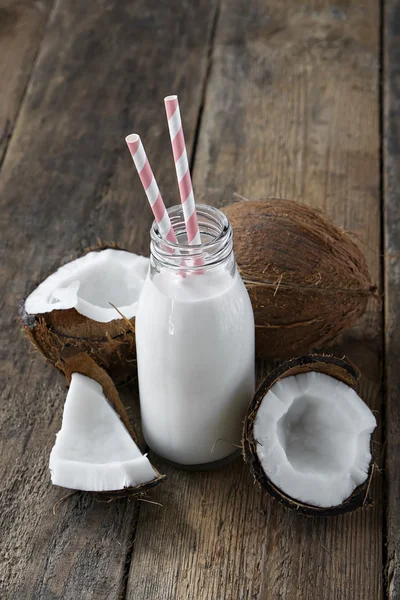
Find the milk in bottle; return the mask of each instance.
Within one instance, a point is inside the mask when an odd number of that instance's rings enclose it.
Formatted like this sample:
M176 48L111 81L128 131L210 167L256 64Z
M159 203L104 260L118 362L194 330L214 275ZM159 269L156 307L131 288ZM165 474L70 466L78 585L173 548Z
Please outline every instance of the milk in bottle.
M155 452L173 462L183 465L203 465L224 459L234 452L240 442L242 422L248 405L254 394L254 318L249 296L235 265L232 240L232 231L226 216L215 208L197 204L197 212L202 241L201 246L188 246L185 242L185 229L181 206L169 208L169 215L180 246L170 243L161 237L157 226L154 222L151 232L151 249L150 270L140 297L136 320L136 336L140 400L143 428L146 441Z

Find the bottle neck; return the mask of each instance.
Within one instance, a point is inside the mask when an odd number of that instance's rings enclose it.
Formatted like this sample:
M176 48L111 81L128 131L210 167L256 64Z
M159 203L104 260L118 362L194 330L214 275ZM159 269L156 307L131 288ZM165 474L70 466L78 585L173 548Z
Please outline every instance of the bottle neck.
M152 267L158 270L165 269L182 273L191 272L203 273L225 264L234 263L233 254L233 236L231 227L227 218L221 211L214 207L200 204L196 206L197 215L201 239L201 245L188 245L182 205L174 206L168 209L169 217L177 239L177 243L170 242L162 235L156 222L153 222L151 229L151 261Z

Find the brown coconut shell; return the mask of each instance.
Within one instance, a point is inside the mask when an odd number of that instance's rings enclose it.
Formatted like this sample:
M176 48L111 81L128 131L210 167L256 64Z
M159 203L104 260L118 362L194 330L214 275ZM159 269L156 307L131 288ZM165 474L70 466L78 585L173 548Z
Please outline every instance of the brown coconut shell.
M256 350L259 357L287 358L307 352L331 341L352 324L366 311L368 299L376 292L376 287L372 285L366 261L360 249L344 231L317 211L305 205L289 200L268 199L263 201L248 201L238 202L223 209L233 227L235 259L252 301L256 326Z
M257 442L254 438L254 422L261 403L267 393L276 382L290 376L313 371L324 373L341 381L355 390L359 376L359 371L351 362L328 355L309 355L289 360L272 371L258 389L254 398L250 405L245 419L243 431L243 455L257 483L284 506L306 516L333 516L347 513L371 504L371 500L368 495L374 470L374 463L371 461L368 477L364 483L356 488L349 498L337 506L324 508L302 503L286 494L271 482L263 469L257 454Z
M116 384L124 383L135 376L136 370L135 318L129 319L119 318L107 323L97 322L79 313L76 309L56 310L45 314L31 315L25 311L25 298L20 305L20 315L25 332L34 345L52 365L57 365L64 347L73 347L77 353L87 353L104 369L110 374ZM90 248L81 255L70 258L67 262L83 256L89 252L103 250L110 248L122 250L115 245L111 244Z
M139 445L136 433L129 420L128 415L117 390L110 376L87 354L77 352L75 347L64 348L56 365L65 375L69 385L73 373L79 373L88 377L98 382L102 387L105 395L119 416L135 443ZM138 486L116 491L96 492L96 494L112 496L129 495L141 495L156 486L164 480L166 476L159 473L153 464L152 466L156 474L156 478L149 482L144 483Z

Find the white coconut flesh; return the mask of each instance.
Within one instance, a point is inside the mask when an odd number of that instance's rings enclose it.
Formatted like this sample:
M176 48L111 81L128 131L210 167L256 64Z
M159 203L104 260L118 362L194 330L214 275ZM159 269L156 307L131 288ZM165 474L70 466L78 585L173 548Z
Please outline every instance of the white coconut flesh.
M97 492L121 490L126 487L134 487L154 480L157 476L147 457L141 453L117 414L109 403L104 394L102 386L97 382L81 374L73 373L64 408L61 430L57 435L55 444L50 455L50 467L52 483L65 488Z
M371 462L370 443L371 434L376 426L376 420L371 411L352 388L332 377L318 372L311 372L285 378L274 384L264 397L258 409L254 424L254 437L261 466L271 482L285 494L302 503L320 507L338 506L349 497L356 488L366 480Z
M108 322L122 317L111 305L115 305L126 318L130 319L135 316L138 299L146 277L149 265L149 259L126 251L111 249L107 249L96 252L91 252L82 257L64 265L42 282L27 298L25 304L25 309L28 314L44 314L52 311L75 308L80 314L99 322Z

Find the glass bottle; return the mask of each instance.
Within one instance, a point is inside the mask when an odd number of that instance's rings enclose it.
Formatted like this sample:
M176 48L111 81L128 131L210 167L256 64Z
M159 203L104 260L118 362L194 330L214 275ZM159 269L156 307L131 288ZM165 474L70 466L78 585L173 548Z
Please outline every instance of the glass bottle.
M254 319L250 299L234 261L232 229L226 216L213 206L196 205L202 245L188 246L181 205L172 207L168 211L178 241L176 245L162 237L156 223L151 228L151 246L150 269L140 297L136 319L136 337L141 413L145 439L151 449L171 462L187 466L215 466L235 452L240 442L242 423L248 405L254 394L255 379L254 370Z

